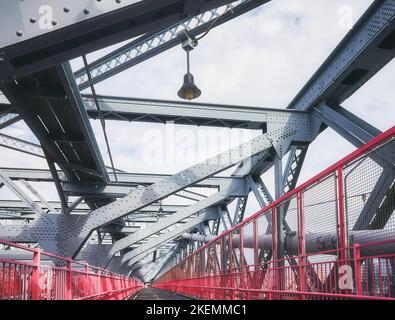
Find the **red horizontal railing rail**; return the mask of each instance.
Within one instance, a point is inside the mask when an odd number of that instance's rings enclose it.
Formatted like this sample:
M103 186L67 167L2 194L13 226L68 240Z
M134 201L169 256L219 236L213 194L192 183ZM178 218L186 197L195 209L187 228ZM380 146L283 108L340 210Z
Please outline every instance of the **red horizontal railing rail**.
M206 299L395 299L395 221L393 212L395 207L395 126L298 187L208 243L161 275L154 283L155 287L161 288Z
M0 258L0 300L119 300L128 298L145 286L139 280L98 268L83 262L70 259L54 255L35 248L31 248L4 240L0 240L1 244L11 247L16 254L20 253L31 254L27 260L4 259ZM43 261L43 257L48 257L50 260ZM56 262L54 267L52 262Z

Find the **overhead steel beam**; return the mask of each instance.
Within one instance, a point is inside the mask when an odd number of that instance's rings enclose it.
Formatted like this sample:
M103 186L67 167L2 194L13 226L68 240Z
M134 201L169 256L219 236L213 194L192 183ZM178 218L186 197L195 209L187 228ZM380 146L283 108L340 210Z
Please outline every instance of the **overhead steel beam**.
M68 195L72 196L93 197L109 197L120 198L125 196L138 187L138 184L130 185L132 184L126 185L117 183L101 184L67 183L63 183L63 191ZM181 190L173 195L190 200L197 201L205 197L205 196L199 194L191 191L185 190Z
M232 222L231 219L230 221ZM227 228L226 226L225 229ZM121 239L121 241L122 241L122 240Z
M5 31L1 35L0 40L1 46L0 50L2 61L0 65L1 80L10 80L45 69L49 66L74 58L88 52L92 52L107 46L144 34L153 32L198 14L232 2L232 0L215 0L202 3L200 8L192 8L185 11L186 0L167 0L145 1L132 0L114 1L95 1L85 0L74 2L63 0L51 0L44 2L18 1L4 2L0 13L1 29Z
M349 97L380 70L395 57L395 47L394 43L395 31L395 4L393 0L376 0L363 15L341 42L297 95L291 102L288 107L293 109L306 110L318 106L321 102L325 102L332 107L340 104Z
M53 212L57 212L56 211L45 199L30 183L25 180L20 180L27 189L38 198L41 203L42 203L43 207L45 207L49 210Z
M139 185L148 185L153 184L171 176L165 174L141 173L117 172L118 182L116 184L113 174L109 173L110 181L109 186L118 186L123 187ZM10 168L0 168L4 172L13 180L18 180L22 179L27 181L46 182L53 182L53 178L50 171L45 169ZM64 190L71 193L74 192L79 192L79 189L83 190L104 188L106 184L96 184L67 182L66 178L62 172L58 170L58 174L62 183ZM241 177L224 177L219 176L217 177L211 177L199 182L194 185L194 187L217 188L221 185L235 180L242 179Z
M188 14L184 16L189 18L180 21L159 31L149 33L138 38L95 61L89 64L88 68L92 76L92 83L95 84L104 80L173 47L181 43L182 38L177 35L186 28L191 36L196 36L206 31L210 26L215 27L239 16L269 1L267 0L237 0L227 5L216 8L209 11L205 11L202 1L198 3L195 1L185 1L185 5L184 10L191 12L188 8L192 2L198 15L194 16ZM83 68L75 72L75 77L81 91L89 86L86 72Z
M36 214L39 216L43 214L44 213L42 209L18 186L8 177L4 173L0 171L0 182L7 186L22 202Z
M25 153L28 154L42 158L45 158L44 153L40 145L23 140L4 134L0 133L0 146Z
M246 143L206 160L155 184L145 187L140 187L125 197L95 210L89 216L77 217L70 215L66 217L48 214L38 220L32 227L39 240L42 230L46 229L47 225L56 226L56 238L49 240L52 236L46 237L44 244L46 250L67 256L76 255L86 239L92 231L98 227L164 198L211 176L229 168L254 155L273 147L280 153L287 152L291 143L304 141L309 142L316 137L318 129L308 113L292 114L282 117L275 123L269 120L268 127L268 133L257 137ZM67 229L73 232L61 232Z
M85 181L96 181L103 182L108 180L107 172L86 113L69 64L65 63L61 65L21 79L17 82L1 84L2 91L13 106L18 112L35 135L51 158L55 161L70 180ZM42 95L43 88L53 95ZM31 112L34 107L35 113Z
M5 128L23 119L16 113L14 113L11 111L12 112L7 112L0 114L0 130Z
M25 213L31 213L32 211L30 207L26 205L23 201L19 200L0 200L0 210L4 210L15 211ZM163 204L162 207L164 214L169 213L173 213L185 207L185 205L171 205ZM137 212L143 212L150 213L154 212L158 213L160 205L153 204L142 208ZM87 213L91 211L90 207L85 203L80 203L75 211L81 213ZM61 203L58 201L53 201L49 200L51 201L46 201L57 211L61 210ZM67 206L72 207L73 202L69 202ZM40 201L33 201L38 206L40 203ZM131 215L127 215L128 218L134 214L133 212Z
M244 106L201 103L185 102L124 97L106 96L97 95L97 99L101 112L106 120L113 120L160 123L164 124L170 122L177 124L234 128L241 128L266 131L269 114L277 113L278 117L286 116L290 113L299 111L293 110ZM99 119L99 114L93 96L87 94L82 96L85 109L89 117L93 119Z
M381 134L382 132L351 113L346 111L345 109L340 106L332 108L325 104L322 104L318 107L314 108L314 112L321 118L323 122L334 130L344 138L358 148L359 147ZM340 112L336 111L339 110Z
M176 124L238 128L254 129L266 131L267 122L269 121L268 114L277 113L279 117L286 115L290 112L297 112L297 111L258 107L214 104L172 101L124 97L104 96L99 95L97 98L99 105L105 119L112 120L147 122L162 123L173 122ZM95 119L99 116L92 95L83 95L82 98L87 112L90 117Z
M282 110L270 108L200 103L134 98L107 96L102 96L98 95L97 100L104 119L112 120L163 123L164 124L170 122L177 124L233 128L242 128L266 131L269 113L277 112L280 117L287 114L298 111L286 110ZM93 119L99 119L99 114L92 95L81 95L84 105L89 117Z

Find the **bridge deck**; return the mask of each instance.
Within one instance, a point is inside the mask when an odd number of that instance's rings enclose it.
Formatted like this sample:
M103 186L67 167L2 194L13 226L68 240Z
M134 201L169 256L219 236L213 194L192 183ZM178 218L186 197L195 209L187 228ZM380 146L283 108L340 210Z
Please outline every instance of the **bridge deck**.
M177 294L172 292L154 288L144 288L141 290L136 294L132 296L129 300L192 300L192 298Z

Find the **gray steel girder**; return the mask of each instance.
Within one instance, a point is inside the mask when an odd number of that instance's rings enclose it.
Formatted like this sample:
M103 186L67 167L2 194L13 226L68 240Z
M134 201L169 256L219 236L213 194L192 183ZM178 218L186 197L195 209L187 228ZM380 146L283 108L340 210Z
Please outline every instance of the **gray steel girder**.
M330 107L325 104L322 104L314 109L314 112L321 118L323 122L334 130L344 138L358 148L372 139L382 133L382 132L370 125L365 122L361 119L354 115L350 113L344 114L338 113L336 109ZM345 111L342 107L339 106L338 109ZM347 116L352 116L352 119L348 119Z
M21 200L0 200L0 210L9 210L13 212L30 213L32 212L30 208L24 204ZM169 205L163 204L162 206L164 213L172 213L177 211L185 207L185 205ZM135 213L145 213L158 212L160 206L157 204L152 204L140 209ZM91 210L86 203L82 203L77 206L76 212L82 212L87 213ZM57 211L61 209L61 203L58 201L48 201L49 204ZM37 205L41 202L37 201L33 201ZM70 201L69 205L73 204Z
M7 186L15 195L17 195L20 200L36 214L38 215L42 215L44 213L41 207L36 203L21 189L16 184L16 183L11 180L5 173L0 171L0 182Z
M92 83L95 84L123 71L154 56L175 46L181 43L182 39L177 34L187 28L190 35L196 36L206 31L210 26L215 27L224 23L269 1L267 0L238 0L226 5L207 12L202 11L201 6L203 1L186 1L184 10L192 6L200 10L198 15L185 19L175 24L153 33L146 34L138 38L93 62L89 64L88 68L92 76ZM80 90L83 90L89 86L85 68L82 68L74 73ZM211 25L215 19L217 19L215 24ZM221 15L220 19L217 18Z
M0 146L28 154L42 158L45 158L44 153L40 145L36 144L23 140L19 139L0 133Z
M24 78L16 82L1 84L2 91L35 135L49 156L57 163L68 178L75 181L89 181L104 182L108 180L107 171L81 99L72 74L70 64L65 63L41 72ZM35 112L31 112L33 108Z
M395 57L395 48L393 39L395 30L395 2L392 0L376 0L369 8L312 77L297 95L291 102L288 107L292 109L307 110L325 101L329 105L339 105L350 96Z
M0 37L2 62L0 66L0 77L4 80L10 80L42 70L47 67L105 47L119 42L161 29L187 18L223 5L232 2L232 0L215 0L202 2L200 8L185 7L186 0L166 0L144 1L133 0L111 1L99 1L83 0L79 1L59 0L37 0L35 1L2 1L0 13L0 26L3 31Z
M287 114L298 111L293 110L243 106L200 103L135 98L107 96L97 96L98 103L105 119L112 120L164 123L173 122L177 124L237 128L253 129L266 131L268 119L267 114L276 114L280 117ZM98 119L99 115L92 95L82 95L82 99L89 118ZM42 151L37 151L36 154L43 157ZM15 138L8 137L10 140Z
M156 183L166 178L170 177L170 175L163 174L143 173L134 173L121 172L117 173L118 183L115 183L114 174L109 173L111 183L107 184L111 186L123 188L129 185L147 185ZM18 180L22 179L27 181L48 182L53 182L53 178L50 171L45 169L10 168L0 168L11 180ZM62 185L65 191L72 193L85 192L89 192L89 190L101 189L106 187L106 185L96 183L92 184L88 183L78 183L68 182L62 172L58 171L59 177L63 184ZM219 176L217 177L211 177L197 183L193 186L213 188L217 188L222 184L234 180L243 179L239 177L224 177ZM0 136L0 142L1 140L1 134Z
M104 96L99 95L97 98L100 108L106 120L114 120L161 123L172 122L176 124L238 128L254 129L266 131L268 119L268 112L272 115L277 113L278 117L293 111L287 109L283 110L279 109L243 106L200 103L160 100L124 97ZM86 111L90 118L98 119L98 112L92 95L82 95Z
M92 231L98 227L159 200L193 184L228 168L255 154L272 147L282 154L286 153L291 143L310 142L316 137L318 129L314 122L310 121L310 113L294 113L279 118L275 115L267 115L278 120L274 124L274 120L268 122L268 133L257 137L248 142L200 163L192 167L152 185L145 187L140 187L128 195L107 205L95 210L88 216L66 216L46 215L38 220L32 228L32 233L37 236L39 241L43 232L48 233L43 244L46 250L65 256L75 256L86 239Z

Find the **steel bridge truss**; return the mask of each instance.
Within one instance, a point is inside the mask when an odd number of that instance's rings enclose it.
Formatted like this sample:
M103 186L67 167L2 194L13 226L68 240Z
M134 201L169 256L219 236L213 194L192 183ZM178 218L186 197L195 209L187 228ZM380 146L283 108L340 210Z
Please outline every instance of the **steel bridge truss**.
M0 88L4 95L0 95L0 130L23 119L40 143L33 143L0 133L0 146L40 158L47 162L48 169L0 168L0 187L10 189L20 200L0 200L0 239L38 245L47 252L84 261L99 267L149 280L159 277L221 232L233 228L245 219L247 203L252 196L264 208L295 188L310 144L328 126L356 147L361 147L381 134L379 130L342 107L342 103L394 58L395 52L395 2L390 0L375 1L293 100L286 109L195 103L96 95L94 85L181 43L179 32L187 28L193 37L204 33L208 27L215 27L269 2L261 0L215 1L164 0L149 8L144 1L124 1L107 7L82 1L72 5L64 1L50 2L46 14L52 13L50 24L40 30L44 17L37 16L38 8L26 2L6 4L7 9L0 12L0 22L12 18L14 30L1 36L0 63ZM220 127L259 130L261 134L252 140L197 164L174 175L128 173L104 164L89 119ZM381 156L373 159L384 169L355 222L353 231L384 228L394 209L393 159ZM284 240L294 236L296 229L289 220L290 203L285 203L280 213L265 216L267 226L262 232L266 237L277 239L277 244L261 248L257 257L258 262L269 263L273 256L295 266L297 262L286 247ZM115 43L132 38L130 42L75 72L66 61ZM35 188L42 182L53 182L59 195L59 201L47 201ZM247 258L231 247L226 261L221 263L243 265ZM275 194L271 195L261 175L274 167ZM4 246L0 258L9 258L17 255ZM183 205L169 204L174 196L188 202ZM314 270L310 270L309 281L316 282L319 277ZM231 175L220 174L231 167L236 167ZM93 94L79 92L90 87ZM223 259L212 253L213 261Z

